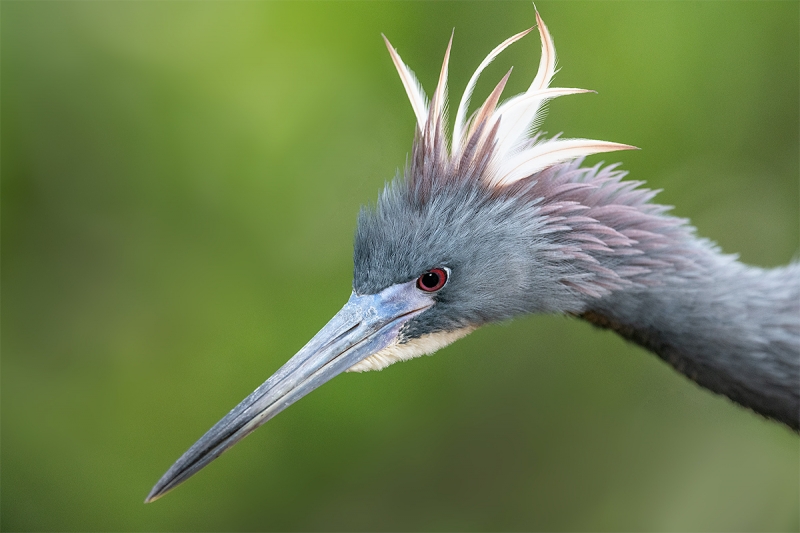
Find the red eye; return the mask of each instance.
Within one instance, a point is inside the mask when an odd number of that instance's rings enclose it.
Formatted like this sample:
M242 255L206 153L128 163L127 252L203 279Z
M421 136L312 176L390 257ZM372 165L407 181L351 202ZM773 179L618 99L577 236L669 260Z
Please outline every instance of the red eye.
M421 290L428 292L435 292L441 289L447 281L447 271L441 268L435 268L421 275L417 280L417 287Z

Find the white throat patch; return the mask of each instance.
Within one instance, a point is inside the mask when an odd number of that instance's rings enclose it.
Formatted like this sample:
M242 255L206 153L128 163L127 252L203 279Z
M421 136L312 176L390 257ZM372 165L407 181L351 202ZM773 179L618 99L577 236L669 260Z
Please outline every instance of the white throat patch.
M458 330L429 334L401 344L396 342L375 353L349 368L346 372L363 372L373 370L380 370L396 362L431 354L442 348L467 335L477 328L470 326Z

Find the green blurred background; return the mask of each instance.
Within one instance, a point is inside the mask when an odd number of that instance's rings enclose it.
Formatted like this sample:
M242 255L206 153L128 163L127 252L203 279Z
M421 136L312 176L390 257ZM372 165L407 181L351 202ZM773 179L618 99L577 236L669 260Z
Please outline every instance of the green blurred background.
M374 373L342 375L295 405L167 497L150 506L141 503L151 486L190 444L304 344L342 305L350 292L352 239L357 212L403 164L411 142L415 119L379 35L385 33L431 92L451 28L456 27L451 83L458 94L483 56L504 38L535 24L529 2L2 2L2 502L0 526L10 530L798 530L798 436L701 389L641 349L581 322L560 317L531 317L483 329L437 354ZM664 192L657 198L747 263L768 266L784 264L798 252L799 6L798 2L540 2L536 4L554 35L561 66L555 85L595 89L600 93L554 100L544 130L638 145L642 151L604 155ZM510 65L516 65L506 95L526 89L539 61L539 42L534 34L507 50L487 71L476 98L484 97Z

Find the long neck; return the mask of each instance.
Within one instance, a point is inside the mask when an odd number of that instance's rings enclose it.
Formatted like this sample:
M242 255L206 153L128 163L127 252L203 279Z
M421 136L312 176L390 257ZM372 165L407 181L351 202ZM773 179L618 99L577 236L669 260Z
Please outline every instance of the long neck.
M654 352L680 372L699 384L763 415L800 431L800 263L769 270L746 266L719 255L713 249L706 249L706 256L692 270L664 277L663 283L618 291L592 302L580 317L600 327L614 330L622 336Z
M800 431L800 262L769 270L742 265L733 256L723 255L713 243L699 237L687 221L667 214L668 208L650 202L656 192L639 187L640 182L622 181L624 174L611 167L582 168L579 161L539 173L529 195L544 199L540 211L549 227L548 239L577 272L548 272L549 279L558 279L583 297L578 308L561 307L598 326L612 330L650 350L697 383L759 413Z

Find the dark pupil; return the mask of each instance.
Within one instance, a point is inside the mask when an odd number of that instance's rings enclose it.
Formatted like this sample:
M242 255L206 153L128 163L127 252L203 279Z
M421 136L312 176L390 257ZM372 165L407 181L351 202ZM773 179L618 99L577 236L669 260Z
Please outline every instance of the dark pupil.
M437 273L429 272L421 275L421 284L425 287L430 289L435 287L439 282L439 276Z

